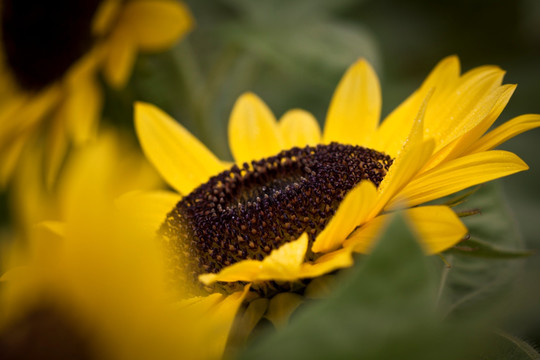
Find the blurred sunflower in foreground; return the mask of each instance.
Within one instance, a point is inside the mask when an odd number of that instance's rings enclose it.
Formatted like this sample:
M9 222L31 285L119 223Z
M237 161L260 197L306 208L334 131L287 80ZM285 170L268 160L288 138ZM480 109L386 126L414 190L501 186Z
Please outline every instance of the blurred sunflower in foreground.
M0 4L1 19L0 66L0 184L6 185L25 145L31 141L39 141L42 131L47 134L43 144L47 181L52 182L70 144L80 145L95 135L104 99L98 74L102 74L107 84L114 88L123 88L130 76L138 51L162 51L170 47L192 28L193 20L189 11L183 4L173 0L98 0L41 2L32 0L22 1L3 0Z
M1 252L10 270L3 275L0 284L0 358L5 359L31 359L40 358L63 359L150 359L219 358L223 353L229 331L237 310L247 293L247 289L228 297L218 294L203 298L187 298L181 284L176 283L173 289L165 282L163 256L154 239L155 235L128 213L119 211L114 205L114 198L120 193L138 188L148 188L156 185L154 172L140 155L132 154L120 138L109 133L75 153L59 179L59 196L49 202L49 217L55 221L43 221L32 227L25 247L19 242ZM30 176L36 167L29 166L21 171L20 179L34 202L44 197L38 197L40 184L36 177Z
M393 213L402 212L411 222L428 254L443 252L465 238L467 230L450 206L440 205L417 206L475 185L525 170L528 166L513 153L491 149L522 132L540 126L540 115L519 116L486 133L505 107L515 89L515 85L502 85L504 71L494 66L481 66L461 75L458 57L448 57L439 63L420 87L380 124L381 92L376 74L366 61L360 60L350 67L339 84L332 98L322 134L314 117L304 110L289 110L278 122L266 105L252 93L243 94L233 107L229 123L229 144L236 164L222 162L191 134L162 111L150 104L138 103L135 109L136 130L146 156L178 194L154 196L146 192L139 202L142 213L150 202L154 207L147 217L153 219L167 253L171 278L192 283L196 294L240 291L247 282L253 291L266 298L275 296L292 308L299 299L292 295L284 302L282 294L301 294L309 289L311 279L353 265L353 253L369 253L382 228ZM124 199L132 208L138 200ZM162 209L159 217L154 213L159 205Z

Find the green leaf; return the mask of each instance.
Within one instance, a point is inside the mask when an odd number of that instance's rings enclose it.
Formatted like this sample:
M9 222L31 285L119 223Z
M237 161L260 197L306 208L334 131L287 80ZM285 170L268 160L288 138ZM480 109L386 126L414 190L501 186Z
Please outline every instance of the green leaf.
M485 241L474 239L468 239L463 241L462 241L456 245L451 249L447 251L447 253L456 254L467 256L501 259L506 259L526 257L533 255L534 251L507 249L493 245Z
M440 305L449 313L453 312L470 314L485 311L496 306L510 291L513 282L523 262L510 257L530 255L525 250L513 216L508 207L503 196L500 184L493 182L484 185L464 202L453 209L457 212L473 208L479 209L481 213L461 219L469 230L471 239L460 244L476 249L478 256L474 256L464 248L453 249L443 254L452 267L443 271L440 299Z
M453 324L441 323L435 309L437 287L429 258L425 256L403 218L396 217L380 240L372 254L350 271L341 284L329 298L303 307L293 317L288 327L262 338L240 355L241 359L364 359L459 359L465 350L467 331L463 329L457 332Z

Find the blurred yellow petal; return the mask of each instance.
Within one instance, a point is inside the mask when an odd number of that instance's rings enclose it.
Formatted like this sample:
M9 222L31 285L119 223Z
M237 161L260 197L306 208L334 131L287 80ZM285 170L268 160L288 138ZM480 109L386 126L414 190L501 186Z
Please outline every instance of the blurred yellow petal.
M199 276L199 280L205 284L210 285L217 281L231 282L238 281L259 281L270 280L285 281L298 279L302 264L307 250L308 240L307 234L305 233L296 240L283 245L279 248L274 250L266 257L262 261L250 260L244 260L236 263L223 269L217 274L204 274Z
M327 252L333 250L341 245L344 240L356 227L360 225L366 220L372 209L376 200L377 195L377 191L374 184L369 181L363 181L349 192L340 204L336 213L324 229L317 237L312 248L312 252Z
M372 138L380 119L381 106L382 102L381 97L381 91L378 78L373 69L366 60L360 59L349 68L338 85L332 98L329 108L323 134L323 143L329 143L334 141L346 144L359 145L366 146Z
M284 148L287 149L295 147L316 146L320 141L321 137L321 133L319 125L311 113L299 109L295 109L287 112L283 115L279 122L279 129L282 135L284 143Z
M128 27L118 27L113 33L107 45L107 53L104 65L104 75L109 85L116 89L120 89L124 87L129 79L136 59L137 51L136 45Z
M418 232L421 243L427 254L439 253L451 247L464 238L467 233L467 229L456 214L448 206L427 206L409 209L404 212L409 219L414 229Z
M124 26L128 27L138 46L141 50L152 51L162 50L171 46L193 27L194 20L188 8L182 3L177 1L165 0L158 1L152 0L134 0L126 4L120 20Z
M101 87L96 78L94 73L97 59L89 59L87 68L82 69L78 69L72 73L69 82L69 94L66 99L64 104L65 110L65 119L69 133L75 144L79 146L90 139L96 136L98 124L101 114L103 99L101 91ZM100 55L96 52L90 56L97 57Z
M528 114L519 116L501 125L488 133L467 149L467 152L471 153L476 152L480 152L492 149L510 139L524 132L535 128L540 127L540 115L534 114Z
M158 230L160 226L165 220L167 215L181 199L180 195L173 192L162 190L156 190L154 191L133 191L125 194L116 199L115 203L117 207L125 213L132 216L137 223L143 228L148 229L150 234L155 234Z
M54 121L55 122L48 133L45 166L46 164L45 175L46 183L48 188L51 188L56 179L62 163L66 155L68 147L68 142L65 118L62 117L66 114L60 113Z
M268 311L265 317L271 321L274 325L278 329L282 328L287 325L290 317L295 310L301 305L303 301L303 297L301 295L293 293L280 293L273 297L270 301Z
M0 189L5 187L8 181L11 177L16 167L17 163L24 148L24 146L28 138L28 134L21 134L15 138L10 140L8 144L4 143L0 145ZM8 147L4 148L5 144Z
M19 95L12 99L0 109L0 139L2 142L11 139L11 137L28 130L38 124L40 120L51 112L61 99L64 93L59 85L55 84L41 91L34 95Z
M401 192L397 200L389 204L388 208L394 207L400 199L404 199L410 207L419 204L448 195L472 186L528 169L528 166L517 156L511 152L493 150L474 154L458 158L443 164L421 175L409 183Z
M92 34L98 36L102 36L106 34L114 23L114 21L118 14L121 5L121 0L108 0L101 3L96 11L92 24Z
M241 164L245 162L249 163L253 160L256 160L275 155L283 149L283 140L275 118L271 111L263 101L253 93L245 93L239 97L234 106L230 117L229 126L229 143L231 151L237 163Z
M249 286L245 286L244 291L234 293L228 296L216 305L211 308L206 317L206 321L199 321L196 323L203 327L203 334L194 338L200 341L197 351L206 355L202 358L211 359L218 359L223 356L231 328L235 319L237 313L249 290Z
M208 180L212 176L217 174L225 169L222 163L198 140L183 127L158 108L152 105L140 102L135 104L135 126L142 147L147 157L168 183L182 194L189 194L192 190Z

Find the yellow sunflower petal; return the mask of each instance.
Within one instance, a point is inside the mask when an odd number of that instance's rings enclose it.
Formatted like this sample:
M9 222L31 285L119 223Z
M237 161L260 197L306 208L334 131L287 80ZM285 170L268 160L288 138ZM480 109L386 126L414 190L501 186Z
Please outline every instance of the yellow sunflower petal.
M165 220L166 216L181 199L180 195L176 193L162 190L154 191L135 191L127 193L121 196L115 201L115 205L126 214L133 216L141 227L149 230L150 234L155 234L159 227Z
M119 10L121 6L121 0L109 0L101 3L96 11L92 24L92 33L96 36L102 36L106 34L110 29L114 22L118 14Z
M222 163L199 141L183 127L158 108L152 105L144 103L135 103L135 119L136 131L146 156L170 185L184 195L188 194L195 188L208 180L211 176L215 175L225 169Z
M304 147L308 145L315 146L320 142L321 137L321 133L319 125L311 113L298 109L294 109L285 113L280 120L278 125L284 141L284 147L287 149L295 147Z
M471 70L460 78L454 90L439 101L435 97L426 112L425 121L425 134L435 138L437 141L436 151L440 149L464 133L487 116L493 107L500 95L497 91L502 81L504 75L503 71L496 67L491 66L487 66Z
M501 125L488 133L467 149L467 152L480 152L492 149L510 139L524 132L535 128L540 127L540 115L536 114L528 114L519 116Z
M412 181L400 192L399 197L392 202L388 204L387 208L393 208L400 199L406 199L408 205L413 206L419 204L448 195L472 186L528 169L528 167L519 157L512 153L504 151L493 150L484 152L477 153L456 159L443 164L421 175Z
M426 206L409 209L405 211L406 216L410 219L414 229L418 232L424 249L428 254L439 253L451 247L461 240L467 233L467 229L456 214L448 206Z
M74 75L70 82L69 93L65 106L65 112L67 128L75 144L80 145L94 137L97 131L97 126L101 113L103 101L101 87L97 81L93 72L89 73L79 74Z
M104 75L109 85L117 89L123 88L127 82L131 74L133 66L135 62L137 51L136 45L132 36L127 27L117 27L111 36L108 46L108 53L105 60L104 67Z
M275 118L271 111L261 99L252 93L245 93L239 97L234 106L230 117L229 126L229 142L232 153L237 163L243 163L275 155L283 149L283 140Z
M303 233L297 240L285 244L273 251L261 261L253 260L244 260L222 269L218 274L204 274L199 276L199 280L207 285L213 284L217 281L231 282L238 281L258 281L269 280L286 281L298 279L307 249L308 241L307 234Z
M471 124L472 127L466 131L464 133L435 154L431 158L424 168L424 170L430 169L442 162L450 160L469 152L467 149L479 139L487 130L499 116L502 112L510 99L516 87L515 85L505 85L500 88L498 92L500 93L493 107L488 115L477 124Z
M164 0L160 1L150 0L136 0L127 3L120 19L123 25L129 28L136 42L140 49L148 51L155 51L165 49L172 46L179 38L193 28L194 20L186 5L177 1L170 1Z
M51 130L48 134L47 142L46 161L46 171L45 175L46 179L46 183L49 188L53 185L56 179L62 163L64 160L68 147L66 123L65 118L61 118L66 114L59 114L60 118L54 119L54 123Z
M302 267L301 276L303 278L311 278L318 277L324 274L327 274L335 270L344 268L352 266L354 263L350 248L336 250L324 255L319 258L313 263L304 263Z
M332 98L329 108L323 134L323 142L328 143L334 141L347 144L360 145L368 145L376 129L380 119L381 103L382 105L380 84L376 74L373 69L366 60L360 59L349 68L338 85Z
M204 344L200 344L199 350L203 347L206 354L203 358L210 359L217 359L222 358L229 335L231 329L237 313L249 290L249 285L244 287L244 291L234 293L228 296L212 308L208 316L208 321L204 321L198 322L205 328L204 333L205 337L193 337L196 339L205 339Z
M370 213L377 197L377 191L374 184L369 181L363 181L349 192L342 201L336 213L321 233L317 237L312 247L312 252L328 252L340 246L349 234L358 226L362 224Z
M368 219L375 217L385 208L387 203L402 191L402 190L417 173L429 158L435 145L432 139L416 145L402 157L397 158L379 187L379 195L375 205L373 207ZM405 205L397 201L393 202L399 206Z
M459 59L455 56L450 56L439 62L423 83L420 88L416 91L392 112L387 116L379 128L373 142L373 148L395 157L405 142L424 100L430 91L434 90L434 97L439 98L439 94L444 92L456 82L459 77L460 68Z
M12 175L15 170L17 164L25 145L28 138L28 133L24 133L13 139L12 139L7 147L5 146L0 147L0 189L4 188L7 184Z
M421 244L427 254L437 253L445 250L459 242L467 233L467 229L452 210L445 206L427 206L409 209L400 212L407 217L418 234ZM369 253L372 249L384 227L390 220L394 214L386 214L378 217L370 221L353 233L345 243L346 248L351 248L360 253Z

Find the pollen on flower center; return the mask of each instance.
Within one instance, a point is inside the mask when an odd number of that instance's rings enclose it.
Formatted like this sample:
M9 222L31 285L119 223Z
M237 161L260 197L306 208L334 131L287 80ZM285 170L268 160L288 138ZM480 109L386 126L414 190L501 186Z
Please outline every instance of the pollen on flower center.
M160 230L172 260L178 262L175 267L182 266L195 280L200 273L216 273L226 266L247 259L261 260L273 250L288 242L295 240L304 232L308 232L310 243L322 231L334 214L346 193L362 180L369 180L378 186L392 163L390 156L362 147L332 143L315 147L294 148L265 159L244 163L242 168L236 166L215 176L182 199L168 215Z

